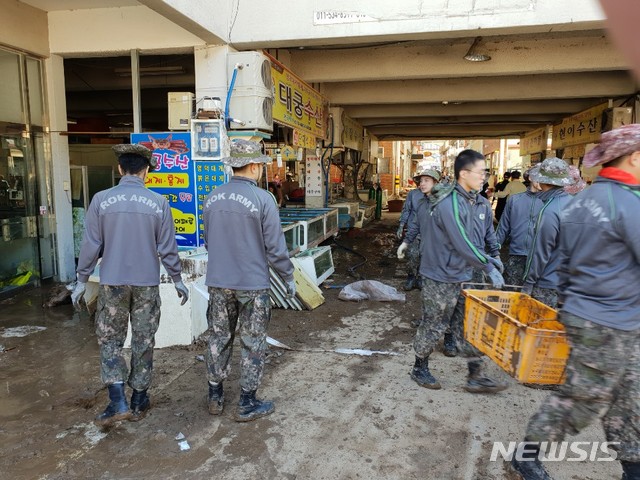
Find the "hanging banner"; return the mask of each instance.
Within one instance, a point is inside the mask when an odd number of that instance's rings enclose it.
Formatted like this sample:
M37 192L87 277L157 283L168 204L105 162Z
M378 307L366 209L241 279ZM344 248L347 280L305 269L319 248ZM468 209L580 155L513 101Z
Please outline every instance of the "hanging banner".
M599 142L602 126L602 115L608 106L607 102L566 118L561 123L553 126L552 145L552 149L561 149L568 146Z
M362 151L364 138L364 127L350 117L346 115L346 113L343 109L342 114L342 125L341 140L343 146L358 151Z
M315 138L326 138L328 115L328 101L318 92L288 69L274 58L264 52L271 62L271 71L274 87L275 98L273 108L273 121L307 133L314 137L313 147L306 148L315 148Z
M316 137L308 132L305 132L296 128L293 131L293 145L297 147L312 149L316 149Z
M190 158L191 146L191 140L190 133L183 133L167 132L165 133L137 133L131 134L131 144L140 144L150 149L157 161L158 168L148 174L145 184L147 188L160 194L166 198L171 208L176 232L176 239L179 246L198 247L198 228L196 214L195 180L194 163Z
M534 153L545 151L547 150L548 129L546 126L535 130L520 138L520 156L528 155Z

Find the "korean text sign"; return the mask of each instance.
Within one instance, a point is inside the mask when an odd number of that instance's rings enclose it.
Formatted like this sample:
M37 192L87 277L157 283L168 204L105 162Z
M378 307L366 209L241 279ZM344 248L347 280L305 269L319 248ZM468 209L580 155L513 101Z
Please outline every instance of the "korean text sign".
M131 143L140 144L152 150L157 162L158 168L148 174L145 184L147 188L160 194L166 198L170 206L176 231L176 239L179 246L187 246L194 247L198 246L198 230L196 197L195 166L190 156L191 148L190 133L183 133L167 132L165 133L139 133L131 134Z

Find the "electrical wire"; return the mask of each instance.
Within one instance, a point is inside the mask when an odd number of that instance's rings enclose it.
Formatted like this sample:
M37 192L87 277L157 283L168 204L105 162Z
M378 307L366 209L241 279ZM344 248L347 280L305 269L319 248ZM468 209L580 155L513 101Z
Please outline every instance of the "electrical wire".
M355 270L363 265L368 261L367 257L360 253L346 246L341 244L336 240L336 235L333 238L333 243L337 246L357 256L362 257L363 261L349 267L347 267L347 270L350 275L358 280L362 280L365 279L364 276L357 272Z

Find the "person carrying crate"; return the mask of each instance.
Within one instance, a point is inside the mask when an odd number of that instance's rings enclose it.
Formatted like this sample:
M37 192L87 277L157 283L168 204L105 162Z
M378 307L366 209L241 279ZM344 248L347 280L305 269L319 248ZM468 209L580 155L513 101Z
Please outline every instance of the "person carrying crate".
M560 307L560 321L564 324L571 350L566 369L566 382L545 400L530 420L526 432L523 453L519 461L515 455L511 463L512 469L524 479L549 478L539 458L543 455L541 442L560 442L568 435L575 435L596 419L601 419L611 449L615 450L622 465L625 480L640 480L640 215L640 124L630 124L602 134L601 143L585 155L583 162L585 167L603 166L594 183L571 199L561 215L558 273L558 300Z
M481 153L471 150L464 150L457 157L454 165L456 182L442 185L432 192L429 210L423 205L414 219L418 224L422 240L420 272L423 278L422 298L423 310L423 319L418 328L414 340L415 364L410 373L412 379L421 386L432 389L440 389L441 385L429 370L428 360L436 345L445 332L458 305L458 311L464 311L464 298L461 294L463 283L471 280L473 267L481 269L488 275L495 289L505 285L500 271L503 267L499 259L488 256L475 247L470 238L485 238L484 233L488 227L493 229L491 207L487 200L478 194L483 185L485 174L485 159ZM506 386L482 375L481 353L467 342L461 339L460 349L468 356L473 357L468 361L469 373L465 390L474 393L492 393L504 390ZM399 247L397 253L398 258L403 258L408 245L405 240Z
M533 168L530 173L530 178L532 182L540 184L541 191L538 195L542 205L535 224L534 237L526 262L522 292L527 294L555 309L557 304L557 291L559 255L558 245L560 226L560 215L572 197L564 191L563 187L572 185L576 182L572 177L567 162L556 157L552 157L544 160L540 165Z

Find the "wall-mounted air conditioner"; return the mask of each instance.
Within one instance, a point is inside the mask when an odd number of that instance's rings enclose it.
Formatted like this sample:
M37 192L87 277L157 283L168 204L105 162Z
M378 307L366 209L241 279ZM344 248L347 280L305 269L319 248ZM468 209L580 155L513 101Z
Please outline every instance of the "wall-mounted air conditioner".
M236 52L228 54L227 63L228 85L232 82L234 71L236 71L233 91L231 93L228 116L232 119L244 122L244 124L230 122L230 129L256 129L273 132L273 88L271 74L271 63L267 57L259 52Z

